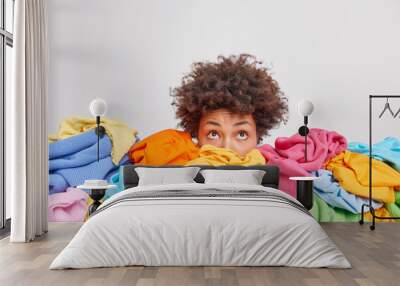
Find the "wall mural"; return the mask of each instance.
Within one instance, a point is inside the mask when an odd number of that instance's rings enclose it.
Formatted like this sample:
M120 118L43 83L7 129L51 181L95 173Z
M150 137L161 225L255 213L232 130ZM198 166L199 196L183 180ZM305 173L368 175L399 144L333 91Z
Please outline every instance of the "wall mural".
M214 62L202 62L193 64L192 71L183 78L180 86L174 89L172 105L175 109L180 129L162 130L140 140L140 123L137 127L138 131L117 120L103 117L98 119L70 117L61 122L57 134L49 136L49 221L82 221L88 216L88 206L93 202L85 189L76 188L88 179L105 180L116 188L108 188L102 201L123 190L121 167L128 164L156 165L241 165L246 166L264 164L278 165L280 169L280 190L295 197L296 193L295 182L288 179L293 176L315 176L312 215L320 222L360 221L361 205L368 203L368 179L369 145L359 142L349 142L342 134L320 128L309 128L306 139L301 133L276 138L273 146L262 143L262 137L268 135L270 130L287 121L288 100L266 68L251 55L220 57ZM400 152L399 138L389 137L372 145L373 187L372 203L377 216L400 216ZM100 123L105 132L99 139L96 133L96 123ZM366 220L371 220L371 215L366 213Z

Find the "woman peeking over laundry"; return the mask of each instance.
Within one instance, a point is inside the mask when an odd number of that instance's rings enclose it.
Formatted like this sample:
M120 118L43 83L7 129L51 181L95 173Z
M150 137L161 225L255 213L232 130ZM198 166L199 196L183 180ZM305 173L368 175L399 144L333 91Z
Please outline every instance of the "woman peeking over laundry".
M161 165L171 164L175 165L196 164L223 165L245 165L264 164L265 160L259 151L255 148L263 136L267 135L270 130L286 119L286 115L288 110L287 101L280 89L278 84L271 76L266 68L252 56L243 54L239 56L219 57L217 62L199 62L193 64L191 72L184 77L180 86L173 90L173 105L176 109L176 116L179 121L179 125L184 131L169 129L158 132L133 145L129 152L130 159L136 164Z

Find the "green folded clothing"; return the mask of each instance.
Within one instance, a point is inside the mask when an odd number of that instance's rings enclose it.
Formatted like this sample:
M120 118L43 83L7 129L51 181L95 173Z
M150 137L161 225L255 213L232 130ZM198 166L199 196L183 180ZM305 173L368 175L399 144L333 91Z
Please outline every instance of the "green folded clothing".
M322 199L317 195L319 194L314 193L314 201L313 208L309 211L317 221L322 222L357 222L361 219L361 214L355 214L343 209L331 207Z
M400 217L400 191L396 191L395 194L395 202L393 203L388 203L386 204L386 208L387 208L391 216L396 217ZM400 220L396 220L399 221L400 221Z

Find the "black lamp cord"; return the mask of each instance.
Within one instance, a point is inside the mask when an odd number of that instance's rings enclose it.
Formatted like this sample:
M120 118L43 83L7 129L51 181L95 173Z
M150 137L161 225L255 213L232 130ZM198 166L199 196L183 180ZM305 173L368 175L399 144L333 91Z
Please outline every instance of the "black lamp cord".
M97 135L97 160L99 163L99 147L100 131L100 116L96 116L96 120L97 128L96 127L97 133L96 131Z
M307 129L308 121L308 116L304 116L304 124L306 128L305 128L306 130L304 138L305 136L305 153L304 158L305 156L305 162L307 162L308 161L307 156L307 141L308 129L307 131L308 127Z

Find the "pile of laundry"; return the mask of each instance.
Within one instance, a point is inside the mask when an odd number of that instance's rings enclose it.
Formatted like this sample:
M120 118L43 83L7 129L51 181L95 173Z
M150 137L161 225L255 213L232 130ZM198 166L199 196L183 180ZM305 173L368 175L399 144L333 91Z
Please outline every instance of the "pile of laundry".
M145 138L131 147L128 153L129 158L133 164L150 165L211 165L215 166L228 165L240 165L244 166L265 164L265 160L261 153L256 149L251 150L248 154L241 156L234 151L229 149L216 147L212 145L206 144L199 147L193 143L192 139L189 133L172 129L166 129L153 134Z
M307 141L307 162L304 157L304 138L298 134L288 137L280 137L275 140L274 146L267 144L261 146L242 156L231 150L208 145L196 146L188 133L172 129L162 130L145 138L131 147L128 153L128 157L133 164L150 165L211 165L215 166L226 165L243 165L272 164L280 167L280 189L296 198L296 183L288 178L292 176L315 176L319 178L314 183L314 206L311 212L316 219L321 222L336 221L358 221L361 216L361 206L368 203L369 185L368 169L369 167L368 146L361 143L347 143L347 139L339 133L322 129L312 128L309 133ZM372 152L373 158L372 162L373 172L372 204L375 209L376 215L383 217L400 215L400 141L395 138L387 138L373 146ZM119 181L120 175L116 174L112 179L113 183L121 185ZM370 213L366 213L366 220L371 219Z
M49 137L49 188L48 211L50 221L82 221L88 209L88 194L84 191L76 188L76 186L81 184L88 179L102 179L110 181L113 175L117 173L120 166L130 163L127 154L129 149L136 140L136 131L131 129L124 123L104 118L101 120L101 124L105 129L106 133L99 141L99 161L97 157L97 137L95 130L96 123L94 119L72 117L64 120L61 124L57 134ZM112 195L112 190L107 190L106 197Z
M307 162L304 157L304 138L298 134L288 137L281 137L276 139L274 146L266 144L258 148L264 156L268 164L280 166L280 189L294 197L296 193L295 182L288 180L292 176L315 176L319 178L314 181L314 205L311 212L316 219L321 222L336 221L358 221L361 216L361 205L369 203L369 145L357 142L352 142L348 144L346 138L335 132L315 128L310 130L307 143ZM372 202L376 215L383 217L400 216L400 140L393 137L388 137L372 146ZM370 213L366 213L366 220L371 219ZM369 211L366 207L365 212Z
M100 157L97 163L97 136L94 131L95 120L73 117L62 121L58 135L50 137L49 152L49 220L54 221L82 221L88 209L88 196L86 192L75 187L88 179L104 179L118 186L113 190L107 190L105 199L124 189L122 179L122 165L129 164L154 165L243 165L272 164L280 167L280 190L296 197L296 184L288 178L292 176L315 176L319 178L314 181L314 205L310 212L317 220L323 222L358 221L361 216L361 205L369 203L369 145L357 142L348 143L345 137L336 132L314 128L310 129L307 141L307 162L304 157L304 138L298 134L288 137L278 137L273 146L265 144L242 156L231 150L208 145L198 146L193 142L190 134L178 130L168 129L157 132L137 142L136 132L123 123L103 118L102 123L106 130L106 135L100 139ZM372 202L376 215L383 217L392 216L400 216L400 139L388 137L372 146ZM372 219L366 208L366 220Z

